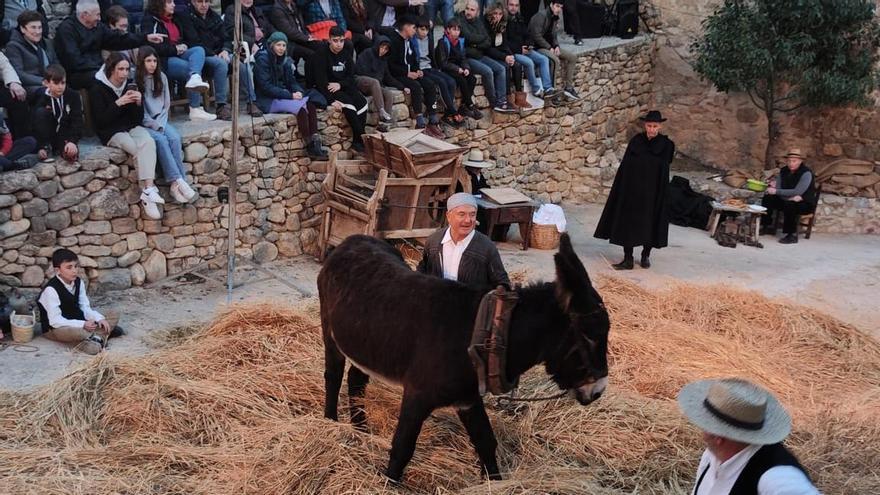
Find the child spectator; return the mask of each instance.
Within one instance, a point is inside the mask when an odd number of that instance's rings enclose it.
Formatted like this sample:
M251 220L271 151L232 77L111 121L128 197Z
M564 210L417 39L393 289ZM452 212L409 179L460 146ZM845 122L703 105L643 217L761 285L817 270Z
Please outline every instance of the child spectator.
M12 134L5 124L2 118L0 118L0 172L28 169L32 165L25 161L20 161L23 157L34 152L37 146L37 142L35 138L29 136L13 140Z
M307 153L312 159L326 160L328 155L323 148L318 130L316 105L310 101L310 97L296 81L292 62L287 55L287 39L283 32L278 31L269 36L266 47L257 53L254 70L258 104L265 113L290 113L296 116L298 129L306 148Z
M130 64L117 52L113 52L108 57L103 69L98 72L95 77L98 82L89 89L89 99L94 120L95 132L103 144L120 148L133 157L136 164L142 189L141 204L147 216L152 219L161 219L161 214L157 206L164 203L154 183L156 163L156 145L149 133L142 125L144 117L143 98L136 85L126 85Z
M424 18L420 18L416 24L416 33L412 40L412 44L419 64L419 68L427 79L433 82L439 90L440 95L444 105L444 122L454 127L459 127L464 124L465 117L456 110L455 97L456 81L450 76L439 70L434 68L433 62L434 54L434 41L431 34L430 22Z
M111 30L121 33L128 33L130 28L130 21L128 12L121 5L113 5L104 12L104 17ZM125 60L129 62L130 70L129 80L133 82L138 56L138 48L130 48L121 50L114 50L122 55ZM102 50L102 56L106 59L110 52L109 50Z
M43 287L37 299L43 335L50 340L67 343L78 343L76 349L91 355L99 354L106 344L106 339L118 337L125 333L118 325L118 316L108 313L107 317L91 308L85 285L78 275L78 256L68 249L61 248L52 253L52 263L55 274Z
M46 67L43 82L44 89L36 91L32 96L31 105L33 109L32 120L35 135L39 149L39 158L44 160L48 158L52 152L59 154L67 161L72 162L78 158L78 143L82 136L83 122L83 110L80 96L77 91L67 88L65 69L57 63Z
M482 118L482 114L473 103L473 91L476 84L475 76L470 72L470 66L466 56L465 47L465 40L460 37L460 27L458 19L454 18L448 21L444 28L444 35L440 40L435 49L435 57L436 67L445 74L453 78L461 94L461 104L459 108L459 113L464 116L480 120Z
M31 10L25 10L18 17L18 28L11 33L10 40L5 49L7 57L18 75L25 90L30 94L41 87L47 65L58 63L54 50L46 42L43 36L43 19L39 12Z
M346 43L344 30L338 26L334 26L329 30L330 37L329 42L318 49L307 68L307 76L313 78L314 85L335 108L343 112L352 130L353 135L351 148L359 153L363 153L364 149L362 138L366 121L367 101L357 88L354 76L354 62L353 57L354 51L350 43Z
M191 120L208 121L216 120L217 116L206 111L200 107L202 97L196 92L206 92L210 86L202 80L201 74L205 64L205 52L203 47L199 46L190 47L184 41L178 14L174 13L175 4L173 0L148 0L147 11L142 22L141 32L165 35L163 42L155 46L156 51L162 58L170 79L184 84L189 94L189 115Z
M387 36L378 35L375 46L359 55L355 65L356 81L358 89L364 93L372 96L372 100L379 113L380 131L386 131L394 120L392 112L394 95L390 87L409 93L402 83L392 76L388 68L387 55L390 49L390 42Z
M167 77L159 68L159 59L152 47L144 47L140 49L135 81L143 96L144 115L142 124L155 142L158 163L162 168L165 178L170 184L170 191L176 202L184 204L192 201L198 196L186 180L186 172L184 167L181 137L178 131L168 120L170 108L170 91Z
M485 19L486 26L489 36L490 45L486 53L494 59L504 64L507 70L508 90L507 100L515 108L532 108L527 100L527 96L523 90L522 65L517 62L512 51L508 48L507 31L507 21L504 9L499 2L486 10Z

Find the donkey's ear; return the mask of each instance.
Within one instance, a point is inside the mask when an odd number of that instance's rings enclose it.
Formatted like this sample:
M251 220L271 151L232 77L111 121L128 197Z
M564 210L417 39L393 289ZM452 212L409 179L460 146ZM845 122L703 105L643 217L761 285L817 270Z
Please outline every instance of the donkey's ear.
M554 255L556 271L556 296L563 310L568 311L573 303L586 304L591 284L585 268L574 251L568 233L561 235L559 252Z

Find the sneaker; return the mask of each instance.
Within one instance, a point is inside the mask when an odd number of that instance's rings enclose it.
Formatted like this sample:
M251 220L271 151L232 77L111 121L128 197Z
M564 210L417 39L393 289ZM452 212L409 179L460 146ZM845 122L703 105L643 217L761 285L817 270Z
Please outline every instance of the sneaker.
M247 112L250 116L255 117L262 117L263 113L255 103L251 102L250 101L247 105Z
M158 189L155 185L147 188L142 191L142 198L146 198L148 200L158 204L164 204L165 200L159 195Z
M475 120L479 120L483 118L483 114L473 105L472 105L468 107L469 116Z
M585 43L579 38L575 38L573 44L576 46L581 46Z
M432 125L436 125L440 123L440 119L437 113L430 113L428 117L428 123Z
M580 98L579 94L576 92L574 88L570 87L569 87L564 90L564 96L570 100L576 100Z
M198 121L196 120L205 121L213 121L218 117L214 114L208 113L203 109L199 107L190 107L189 116L191 121Z
M505 101L505 102L496 105L493 108L494 111L504 113L513 113L517 111L516 107Z
M381 121L386 123L391 122L393 121L393 117L383 108L382 108L380 109L379 110L379 116Z
M798 236L795 234L786 234L785 236L781 238L778 242L782 244L793 244L798 243Z
M550 88L545 90L543 95L545 99L553 98L555 96L560 92L557 88L553 87Z
M449 115L445 115L442 120L442 122L450 126L455 128L459 128L465 124L465 117L459 113Z
M429 124L425 130L425 134L438 139L445 139L446 135L442 131L436 124Z
M141 196L141 205L147 217L154 220L158 220L162 218L162 216L157 203L148 200L144 198L143 193Z
M216 118L220 120L228 121L232 120L231 105L225 104L221 106L220 105L217 111Z
M424 115L418 115L416 119L416 123L415 128L418 129L423 129L425 128L427 124Z
M184 179L177 179L172 185L170 189L172 195L177 202L183 204L189 203L198 195Z
M540 88L538 89L532 93L534 97L541 98L544 96L544 90Z
M192 74L187 82L185 86L187 90L203 91L207 91L209 87L209 84L203 81L200 74Z

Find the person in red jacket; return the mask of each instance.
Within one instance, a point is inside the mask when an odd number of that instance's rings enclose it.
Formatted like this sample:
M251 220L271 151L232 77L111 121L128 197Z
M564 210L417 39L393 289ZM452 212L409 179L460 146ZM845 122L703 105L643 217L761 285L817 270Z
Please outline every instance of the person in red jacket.
M29 168L30 164L19 160L26 155L33 153L36 149L37 145L35 138L30 136L17 139L14 139L10 131L6 126L2 118L0 118L0 172L19 170Z

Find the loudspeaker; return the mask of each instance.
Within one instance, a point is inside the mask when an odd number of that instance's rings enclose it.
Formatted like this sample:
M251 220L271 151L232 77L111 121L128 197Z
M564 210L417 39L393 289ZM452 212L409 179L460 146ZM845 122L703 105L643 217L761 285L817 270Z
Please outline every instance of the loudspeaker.
M580 27L580 33L582 38L599 38L603 36L604 32L604 28L603 24L606 14L606 6L593 3L592 0L578 0L578 4Z
M623 39L629 39L634 37L638 33L639 15L639 4L638 0L618 0L616 8L617 19L615 33L619 37Z

